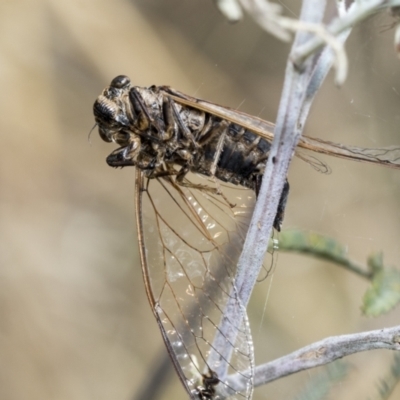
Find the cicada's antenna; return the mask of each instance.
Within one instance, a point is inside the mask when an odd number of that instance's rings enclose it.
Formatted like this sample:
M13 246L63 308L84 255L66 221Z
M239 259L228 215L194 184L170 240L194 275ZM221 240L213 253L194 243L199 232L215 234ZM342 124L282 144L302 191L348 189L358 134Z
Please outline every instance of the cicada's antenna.
M88 141L90 146L92 145L91 140L91 134L92 132L98 124L96 122L93 127L91 129L88 135Z

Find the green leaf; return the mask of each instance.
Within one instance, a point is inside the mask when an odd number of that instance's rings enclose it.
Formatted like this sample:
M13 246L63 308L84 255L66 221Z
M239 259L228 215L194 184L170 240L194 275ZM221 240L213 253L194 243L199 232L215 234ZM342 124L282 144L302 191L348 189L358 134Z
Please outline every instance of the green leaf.
M391 310L400 302L400 271L393 269L381 269L373 275L372 284L363 297L363 304L361 308L362 312L367 316L378 316Z
M372 274L365 267L358 264L351 260L347 255L347 248L335 240L331 238L312 232L308 232L308 233L297 230L282 231L279 236L279 240L278 249L287 252L295 252L312 256L323 260L332 262L345 268L365 278L370 279ZM272 247L270 243L270 250Z
M384 268L383 259L383 254L382 252L378 252L370 255L367 260L367 264L370 271L374 274L378 272Z
M333 239L313 232L306 233L301 231L293 230L282 232L279 237L279 248L285 251L294 251L303 253L307 253L329 260L336 261L337 259L346 260L346 248Z

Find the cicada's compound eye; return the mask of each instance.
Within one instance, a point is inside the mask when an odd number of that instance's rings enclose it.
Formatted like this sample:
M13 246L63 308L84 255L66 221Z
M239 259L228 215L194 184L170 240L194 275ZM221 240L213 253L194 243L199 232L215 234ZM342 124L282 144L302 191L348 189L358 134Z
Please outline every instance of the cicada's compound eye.
M119 108L117 104L113 101L109 99L102 95L100 95L94 103L93 108L95 120L99 128L99 132L100 136L104 141L109 142L113 142L113 136L120 122L119 113Z
M112 80L110 86L111 87L118 89L122 89L128 87L130 84L130 78L124 75L119 75Z
M102 95L100 95L96 100L93 106L93 110L96 122L100 125L112 126L115 122L116 118L118 114L118 107L114 102Z

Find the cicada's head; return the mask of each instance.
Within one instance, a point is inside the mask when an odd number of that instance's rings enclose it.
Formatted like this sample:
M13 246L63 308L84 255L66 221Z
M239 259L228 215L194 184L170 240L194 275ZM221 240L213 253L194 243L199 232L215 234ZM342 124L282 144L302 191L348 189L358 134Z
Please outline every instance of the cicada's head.
M106 87L101 95L96 99L93 108L96 123L98 125L100 137L107 142L115 142L123 146L129 138L129 134L124 132L129 130L129 126L131 125L131 120L129 102L130 79L127 76L119 75L111 81L110 86Z

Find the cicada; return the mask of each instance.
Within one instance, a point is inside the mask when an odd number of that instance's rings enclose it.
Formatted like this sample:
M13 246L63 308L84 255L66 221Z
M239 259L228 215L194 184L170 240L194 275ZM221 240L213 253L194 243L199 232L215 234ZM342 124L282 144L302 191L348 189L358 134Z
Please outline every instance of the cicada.
M114 167L136 166L136 217L141 264L147 296L170 356L181 381L192 400L233 399L250 399L252 395L254 362L252 339L245 308L241 303L235 284L236 264L240 254L273 139L273 124L247 114L186 95L166 86L132 87L129 77L121 75L114 78L94 103L94 116L102 139L120 146L108 156L107 163ZM400 168L400 147L369 149L346 146L304 136L300 139L299 147L335 156ZM279 231L282 223L289 187L286 181L273 226ZM326 169L326 165L301 153L297 154L318 169ZM240 385L231 379L232 375L239 376ZM229 334L221 331L221 325L228 326ZM215 336L226 338L216 343ZM229 314L225 311L229 303L231 309Z

